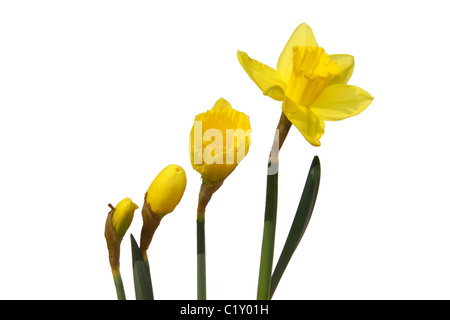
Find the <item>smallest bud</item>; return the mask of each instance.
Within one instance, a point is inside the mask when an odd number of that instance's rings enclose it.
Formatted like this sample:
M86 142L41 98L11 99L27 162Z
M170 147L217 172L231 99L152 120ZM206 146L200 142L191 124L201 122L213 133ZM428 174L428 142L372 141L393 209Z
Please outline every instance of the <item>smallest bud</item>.
M134 215L134 211L139 208L130 198L125 198L117 204L113 213L112 219L112 223L114 230L118 235L123 237L131 224Z
M105 225L105 237L109 254L109 259L112 270L116 275L119 270L120 266L119 259L120 261L120 245L124 235L130 225L133 218L134 212L138 207L137 205L132 202L130 198L126 198L119 202L115 208L111 204L107 205L112 209L108 214Z

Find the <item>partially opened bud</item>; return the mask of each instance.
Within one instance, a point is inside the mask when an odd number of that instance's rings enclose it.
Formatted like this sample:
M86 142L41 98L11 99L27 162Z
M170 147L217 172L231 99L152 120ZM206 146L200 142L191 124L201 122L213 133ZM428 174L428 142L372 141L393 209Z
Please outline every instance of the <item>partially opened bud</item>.
M124 236L130 225L132 221L134 215L134 211L139 208L130 198L126 198L118 203L113 214L112 220L113 228L120 236Z
M197 277L198 300L206 300L205 251L205 213L206 207L212 196L221 186L226 178L232 173L243 158L247 155L251 141L250 137L251 131L249 116L232 108L229 102L222 98L217 100L212 109L197 115L190 133L189 144L190 158L193 169L200 173L202 177L202 184L200 189L197 210Z
M211 198L212 194L218 190L225 179L229 176L248 153L251 142L250 134L251 130L249 118L246 114L233 109L230 103L221 97L215 104L212 109L197 115L190 133L190 158L192 166L202 177L202 184L199 196L197 212L198 218L203 219L206 206Z
M222 98L217 101L212 109L197 115L190 133L190 158L193 168L202 175L203 180L214 182L223 181L236 167L248 153L251 142L250 136L251 130L249 118L247 115L232 108L229 102Z
M187 181L185 171L181 166L175 165L169 165L158 174L151 184L146 195L146 203L150 206L153 213L160 218L173 211L180 201L185 191Z

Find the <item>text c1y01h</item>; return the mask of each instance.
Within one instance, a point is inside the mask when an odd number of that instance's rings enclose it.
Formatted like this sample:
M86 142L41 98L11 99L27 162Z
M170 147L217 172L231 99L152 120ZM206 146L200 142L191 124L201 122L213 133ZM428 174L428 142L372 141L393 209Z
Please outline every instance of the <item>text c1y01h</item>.
M198 306L187 304L187 306L182 306L180 310L180 314L185 315L203 315L209 317L211 317L214 313L218 313L230 315L269 315L269 306L261 304L262 305L256 304L246 304L242 305L236 304L232 305L230 304L226 305L222 308L215 306Z

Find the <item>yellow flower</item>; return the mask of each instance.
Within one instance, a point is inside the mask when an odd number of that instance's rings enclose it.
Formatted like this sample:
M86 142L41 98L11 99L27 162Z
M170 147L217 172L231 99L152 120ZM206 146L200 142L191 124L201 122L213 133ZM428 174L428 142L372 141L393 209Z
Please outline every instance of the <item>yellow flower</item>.
M293 33L281 54L277 64L277 70L252 59L244 52L238 51L238 58L243 68L264 94L278 101L283 101L282 110L291 123L301 132L308 142L315 146L320 146L320 139L324 132L325 124L324 120L329 121L341 120L358 114L367 108L373 100L372 96L361 88L347 84L352 74L354 66L354 58L350 55L340 54L330 55L326 54L323 48L319 47L311 29L307 24L302 23Z
M172 164L164 168L156 177L151 184L146 194L146 202L150 207L152 212L160 219L169 213L173 211L180 201L185 191L187 181L185 171L181 166Z
M201 174L204 180L213 182L222 181L230 174L243 159L248 152L251 141L250 137L251 129L249 119L247 115L232 108L229 102L222 98L217 101L212 109L204 113L198 114L195 118L194 124L190 133L190 158L193 168Z
M114 210L112 218L112 225L114 229L117 234L123 237L128 229L133 219L134 211L139 207L129 198L125 198L117 204Z

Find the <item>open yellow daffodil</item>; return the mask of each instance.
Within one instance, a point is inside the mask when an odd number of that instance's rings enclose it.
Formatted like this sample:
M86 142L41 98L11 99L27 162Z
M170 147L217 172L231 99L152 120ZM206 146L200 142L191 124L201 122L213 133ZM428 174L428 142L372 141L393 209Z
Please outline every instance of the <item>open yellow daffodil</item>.
M311 28L303 22L293 33L282 52L277 63L277 70L252 59L244 52L238 51L238 58L243 68L264 94L278 101L283 101L282 108L283 112L289 120L313 146L320 146L320 139L324 132L325 124L324 120L329 121L336 121L357 115L367 108L374 99L369 93L358 87L346 84L353 73L354 63L354 56L343 54L328 55L317 43Z

